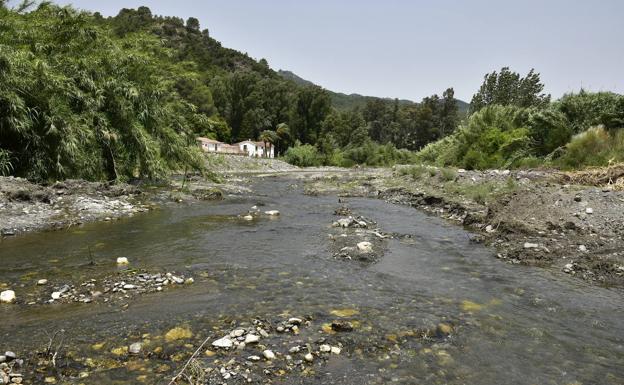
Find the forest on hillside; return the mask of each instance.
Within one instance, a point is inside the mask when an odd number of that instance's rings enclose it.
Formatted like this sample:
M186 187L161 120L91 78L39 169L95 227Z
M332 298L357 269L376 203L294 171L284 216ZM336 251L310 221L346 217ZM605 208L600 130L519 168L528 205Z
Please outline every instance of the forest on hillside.
M149 8L123 9L113 18L47 2L34 5L30 1L12 8L0 0L0 174L21 176L37 181L82 178L92 180L126 180L134 178L161 178L176 170L202 170L204 162L195 140L200 135L227 142L251 139L270 141L287 161L301 166L324 165L351 166L357 164L377 166L420 161L469 168L508 167L532 167L544 164L566 167L602 164L622 160L624 109L623 96L607 92L570 94L556 101L542 93L544 87L537 72L532 71L524 77L506 68L486 75L483 85L471 101L469 111L461 111L452 87L413 104L405 101L338 94L272 70L265 59L256 60L243 53L222 46L197 20L154 15Z

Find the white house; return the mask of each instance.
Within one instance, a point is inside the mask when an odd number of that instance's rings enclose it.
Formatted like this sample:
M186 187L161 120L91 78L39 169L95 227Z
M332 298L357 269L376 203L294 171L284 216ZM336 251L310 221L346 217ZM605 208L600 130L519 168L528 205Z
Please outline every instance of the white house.
M265 148L264 142L258 142L247 140L235 144L239 146L240 151L247 154L251 157L265 157L274 158L274 147L271 143L267 143Z
M246 155L250 157L265 157L274 158L274 146L268 142L265 149L265 143L248 140L231 145L215 140L203 137L198 137L197 140L202 148L203 151L211 153L233 154L238 155Z

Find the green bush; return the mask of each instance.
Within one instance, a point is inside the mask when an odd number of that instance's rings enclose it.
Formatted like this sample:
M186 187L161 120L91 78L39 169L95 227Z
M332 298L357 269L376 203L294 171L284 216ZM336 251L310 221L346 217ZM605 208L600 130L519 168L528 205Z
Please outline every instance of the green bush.
M307 144L305 145L301 145L289 148L284 155L284 160L289 163L301 167L310 167L319 166L323 163L320 155L316 147L312 145Z
M532 143L527 126L528 118L528 110L516 107L506 106L489 106L472 115L453 135L427 146L416 155L420 161L437 163L443 166L452 165L470 169L505 168L512 166L516 161L530 154Z
M408 175L412 177L412 179L417 180L421 178L426 172L427 174L428 169L426 166L420 165L413 165L415 166L404 167L399 169L399 174L402 175Z
M451 181L455 180L457 176L457 172L455 170L447 168L443 168L441 171L440 175L443 181Z
M565 169L577 169L589 166L605 166L611 163L624 161L624 130L621 129L611 133L607 131L602 127L595 127L575 136L566 147L564 155L555 162Z

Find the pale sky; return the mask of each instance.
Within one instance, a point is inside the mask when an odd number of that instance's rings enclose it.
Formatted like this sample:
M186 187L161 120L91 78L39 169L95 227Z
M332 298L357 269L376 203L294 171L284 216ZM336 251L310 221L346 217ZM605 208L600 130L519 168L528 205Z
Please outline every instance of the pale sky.
M302 77L331 90L384 97L398 97L418 101L423 97L435 93L441 94L446 87L454 86L458 98L468 101L479 86L485 73L507 66L523 74L533 67L540 72L547 91L556 98L567 92L585 89L624 92L624 0L512 0L348 0L207 0L201 1L179 0L105 0L63 0L57 2L114 16L122 7L131 8L146 4L154 14L198 18L205 29L225 46L245 52L257 59L266 58L272 68L290 70Z

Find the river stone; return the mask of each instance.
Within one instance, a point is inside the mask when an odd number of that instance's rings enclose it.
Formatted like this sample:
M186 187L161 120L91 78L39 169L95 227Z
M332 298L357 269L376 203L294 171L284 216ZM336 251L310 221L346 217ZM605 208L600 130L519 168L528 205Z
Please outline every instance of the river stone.
M587 247L584 245L579 245L579 248L578 246L579 251L583 252L587 252Z
M221 348L230 348L233 346L233 342L230 338L229 336L226 336L222 338L214 341L213 343L212 341L212 346L218 347Z
M334 227L338 227L347 228L353 223L353 219L351 218L343 218L338 220L331 225Z
M41 279L37 281L37 285L38 285L42 286L47 284L48 282L48 280L46 279Z
M16 359L17 357L16 353L15 353L11 351L6 351L4 355L8 361L11 361Z
M61 295L61 292L54 292L51 294L51 298L54 300L56 300L60 299Z
M293 325L299 325L303 322L302 319L294 317L288 320L288 324L289 323Z
M253 216L249 215L245 215L244 217L243 215L243 219L249 221L253 220L254 219Z
M0 303L13 303L16 299L16 295L14 291L12 290L5 290L0 293Z
M338 347L332 346L331 349L331 353L334 354L339 355L341 353L341 349Z
M324 344L320 346L320 351L324 353L328 353L331 352L331 346L326 344Z
M254 334L248 334L246 335L244 343L247 344L255 343L259 342L260 338L260 337Z
M530 249L537 248L540 246L536 243L525 242L524 244L524 248L526 249Z
M593 214L593 208L587 207L589 208L586 208L585 212L587 213L585 214Z
M312 354L311 353L307 353L304 357L305 360L309 362L312 362L314 358Z
M137 342L130 345L128 351L131 354L135 354L135 355L140 353L142 349L142 344L138 342Z
M372 252L372 244L369 242L365 241L357 244L357 247L359 251L364 253L368 253Z
M118 265L128 265L129 263L128 259L125 257L118 257L116 261Z
M137 289L137 286L130 284L125 284L123 287L124 290L132 290Z
M453 329L452 326L448 325L449 324L439 323L437 327L437 333L442 336L445 336L451 334Z
M492 225L487 225L485 229L486 232L488 233L492 233L496 231L493 227Z
M259 361L261 358L258 356L255 355L247 357L247 360L252 361Z
M6 356L2 355L0 355L0 363L2 363L6 362L7 359Z
M277 210L268 210L270 211L265 211L265 214L271 216L279 216L280 214L281 213Z
M263 353L264 358L268 360L272 360L276 358L276 357L273 351L266 349L268 350L264 350Z

